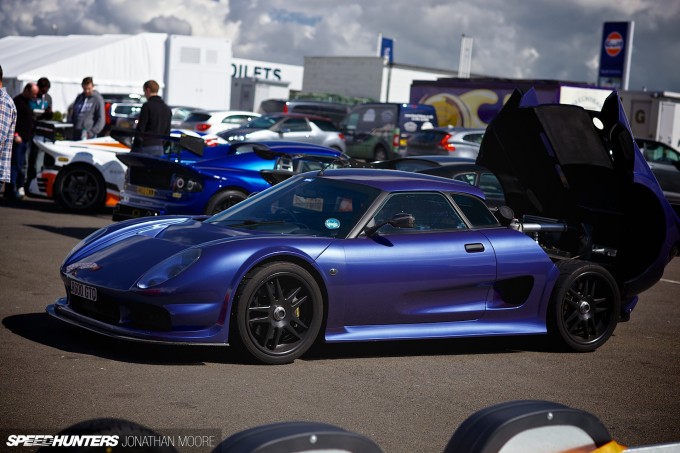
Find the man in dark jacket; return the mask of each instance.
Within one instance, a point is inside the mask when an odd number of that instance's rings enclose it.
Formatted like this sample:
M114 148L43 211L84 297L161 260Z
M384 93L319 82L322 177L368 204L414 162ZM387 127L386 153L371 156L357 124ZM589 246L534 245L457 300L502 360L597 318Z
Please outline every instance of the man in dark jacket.
M5 186L5 197L13 199L18 198L22 198L25 194L24 183L25 185L25 172L24 174L27 153L30 152L30 148L34 134L34 118L32 109L30 104L36 97L38 93L38 86L34 83L29 83L24 87L23 92L13 98L17 112L14 144L12 152L11 165L11 183Z
M143 88L144 94L147 100L143 105L141 109L137 125L137 130L146 133L160 135L169 135L172 115L172 111L158 94L159 89L159 85L155 80L150 80L144 83ZM160 138L140 136L142 137L136 137L132 151L158 156L162 155L164 141Z

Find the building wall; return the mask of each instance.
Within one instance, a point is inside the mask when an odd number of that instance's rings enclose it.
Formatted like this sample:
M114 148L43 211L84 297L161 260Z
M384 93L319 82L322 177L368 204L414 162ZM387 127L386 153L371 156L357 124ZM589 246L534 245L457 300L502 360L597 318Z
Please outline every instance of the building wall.
M302 91L307 92L317 92L338 94L343 96L368 98L380 101L383 90L383 59L379 57L304 57L304 73Z
M240 58L232 58L231 67L231 76L233 79L242 78L252 78L270 82L281 83L287 84L290 90L302 90L304 66L283 64ZM286 100L289 97L285 96Z
M307 92L328 92L345 96L369 98L381 102L394 102L405 103L409 101L411 84L414 80L435 80L439 78L454 76L455 72L395 64L391 66L386 65L384 58L377 57L305 57L304 75L302 91Z

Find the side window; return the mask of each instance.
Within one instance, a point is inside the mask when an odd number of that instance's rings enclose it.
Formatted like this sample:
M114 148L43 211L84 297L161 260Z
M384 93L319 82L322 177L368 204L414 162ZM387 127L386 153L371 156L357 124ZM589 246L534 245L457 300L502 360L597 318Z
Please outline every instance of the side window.
M464 182L474 186L476 182L476 173L472 172L468 173L464 173L456 175L451 179Z
M291 118L284 121L280 126L280 130L287 130L291 132L303 132L311 130L307 122L304 118Z
M407 213L414 216L414 228L401 229L393 227L389 224L385 225L378 230L381 234L390 234L413 233L432 231L445 231L465 229L465 224L445 196L439 193L398 193L389 197L373 219L375 225L389 220L399 213Z
M367 108L358 112L359 116L357 126L357 132L364 133L370 133L376 128L377 114L376 109L372 108Z
M312 122L317 126L323 131L337 131L337 128L329 121L314 119L316 120L309 120Z
M359 119L359 112L353 112L347 115L343 121L341 127L345 132L353 132L356 130Z
M222 121L222 123L226 124L230 124L239 125L244 124L249 121L252 120L252 117L245 115L232 115L225 117Z
M483 134L479 133L469 133L471 134L466 134L464 137L465 140L476 143L481 144L483 138Z
M487 197L502 198L504 199L504 193L500 182L494 174L490 173L481 173L479 185L480 189L484 192Z
M455 202L473 226L477 227L498 226L498 221L481 200L473 196L460 194L453 194L452 196Z

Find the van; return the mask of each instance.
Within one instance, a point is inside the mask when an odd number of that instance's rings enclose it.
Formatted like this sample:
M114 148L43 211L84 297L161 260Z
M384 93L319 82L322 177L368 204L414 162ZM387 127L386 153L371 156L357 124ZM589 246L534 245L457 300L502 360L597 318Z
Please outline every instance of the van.
M329 118L337 128L342 120L344 120L349 110L349 106L341 103L309 100L288 100L270 99L263 101L260 105L259 112L263 114L278 113L292 113L314 115Z
M410 135L421 130L439 126L434 106L419 104L378 103L365 103L354 106L341 125L341 130L346 138L347 154L353 158L371 161L379 161L391 159L401 156L405 153L407 141Z

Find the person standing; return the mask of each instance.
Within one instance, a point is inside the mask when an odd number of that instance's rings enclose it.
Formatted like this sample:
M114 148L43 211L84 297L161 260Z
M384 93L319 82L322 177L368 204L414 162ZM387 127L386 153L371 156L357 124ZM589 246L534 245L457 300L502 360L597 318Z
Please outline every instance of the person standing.
M142 106L137 125L137 130L146 133L166 136L170 134L172 111L158 94L160 88L158 83L154 80L147 80L143 86L143 91L147 100ZM162 156L164 140L156 137L149 137L139 136L134 139L133 151L158 156Z
M78 95L75 100L68 119L73 125L73 140L79 140L93 138L97 136L103 129L105 125L105 106L103 98L94 88L93 77L85 77L81 84L83 92Z
M0 65L0 188L4 189L4 184L11 182L11 164L12 148L14 139L17 115L16 107L12 99L7 92L3 85L3 71Z
M34 118L36 122L41 121L48 121L53 119L52 98L48 93L51 87L49 79L45 77L41 77L37 82L38 90L37 96L30 104L33 111ZM37 171L36 167L42 167L44 154L39 153L39 149L35 142L38 141L46 141L45 137L36 134L30 147L27 157L28 162L26 179L27 183L26 190L31 182L37 175Z
M42 77L37 81L38 93L37 98L30 103L33 110L36 120L50 120L53 118L52 101L51 95L47 94L52 86L48 78Z
M30 104L36 97L38 93L38 86L34 83L29 83L24 87L23 92L13 98L17 113L14 143L11 162L11 182L9 192L5 186L5 197L13 199L25 197L25 171L26 157L30 150L31 144L34 134L34 119L32 110Z

